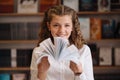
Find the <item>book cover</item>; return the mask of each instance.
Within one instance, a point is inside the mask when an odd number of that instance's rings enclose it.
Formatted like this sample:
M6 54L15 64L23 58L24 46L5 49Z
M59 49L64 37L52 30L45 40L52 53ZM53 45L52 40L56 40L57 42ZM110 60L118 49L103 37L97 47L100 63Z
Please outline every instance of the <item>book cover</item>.
M120 0L111 0L111 11L120 11Z
M101 35L102 22L100 18L90 18L90 39L93 40L100 40L101 38L101 37L102 33Z
M107 12L111 10L110 8L111 2L110 0L98 0L98 11L101 12Z
M18 0L17 3L17 13L37 13L38 11L38 0Z
M25 73L16 73L12 74L12 80L27 80L27 77Z
M17 60L16 57L17 59L17 54L16 49L11 49L11 67L17 67Z
M55 5L59 5L59 1L57 0L48 0L50 1L46 0L40 0L40 1L39 5L40 3L39 7L39 11L42 12L46 11L49 7L51 7Z
M0 49L0 67L11 67L11 53L10 49Z
M28 38L28 32L27 23L23 23L17 22L18 23L13 23L11 27L11 40L27 40ZM21 35L21 33L22 33L22 34Z
M14 11L14 0L0 0L0 13L13 13Z
M11 74L5 73L0 73L0 80L11 80L10 75Z
M111 11L117 11L115 12L120 11L120 3L114 3L116 4L112 4L111 7Z
M20 67L29 67L31 62L32 53L32 49L17 49L17 66Z
M89 46L91 51L93 64L94 66L98 66L99 64L99 55L97 45L96 43L88 43L88 47Z
M82 34L85 40L90 40L90 18L85 18L79 17L80 27Z
M114 33L115 37L115 38L119 38L120 40L120 22L118 22L116 27L115 30L115 35Z
M97 0L79 0L79 11L96 11L97 9Z
M105 39L114 38L115 36L114 37L115 30L115 25L116 27L115 22L115 20L111 19L109 20L102 20L102 38Z
M38 35L40 26L40 22L30 22L26 23L16 22L17 23L12 23L11 28L10 26L10 30L11 34L10 32L11 36L10 34L11 40L34 40L38 39ZM21 35L21 33L22 33L22 34Z
M0 23L0 40L11 40L11 23Z
M67 6L73 9L78 12L79 10L79 0L62 0L62 4Z
M112 65L112 48L110 47L100 47L99 52L99 60L100 58L99 62L100 60L99 64L100 66L103 65Z
M116 66L120 66L120 47L115 47L114 50L114 55L115 63L114 61L115 65Z
M39 29L40 27L40 22L29 22L31 23L27 23L28 33L27 32L28 36L28 39L31 40L38 40Z

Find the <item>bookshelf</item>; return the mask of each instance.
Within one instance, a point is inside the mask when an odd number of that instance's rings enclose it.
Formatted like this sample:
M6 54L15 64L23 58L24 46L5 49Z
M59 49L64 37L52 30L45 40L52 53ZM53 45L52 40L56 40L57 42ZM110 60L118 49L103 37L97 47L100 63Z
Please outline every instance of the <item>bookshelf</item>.
M0 23L16 23L18 22L23 23L27 24L25 23L37 22L41 22L41 21L43 17L43 12L35 13L17 13L13 12L15 13L0 13ZM22 39L24 40L0 40L0 49L32 49L36 46L37 42L37 39L32 40L26 39L27 40ZM117 12L116 10L114 11L106 12L90 11L79 11L78 14L79 17L87 17L108 18L108 19L113 18L117 20L117 22L120 22L120 10L117 9ZM110 67L110 65L106 66L102 66L98 65L96 66L94 66L94 72L95 76L97 74L110 74L108 73L113 74L118 74L116 75L120 74L120 66L111 65ZM120 47L120 39L112 38L114 39L107 39L93 40L89 40L86 42L91 43L96 43L97 45L97 47L109 47L107 46L112 47ZM25 67L13 67L9 66L11 67L0 67L0 73L1 73L12 71L13 74L15 70L15 74L17 72L25 71L25 72L30 70L29 66ZM113 3L111 4L113 5L117 5L119 4ZM61 0L59 0L59 3L61 3ZM119 3L120 5L120 0ZM0 27L2 27L1 25ZM102 78L101 80L103 80ZM119 78L120 80L120 77Z

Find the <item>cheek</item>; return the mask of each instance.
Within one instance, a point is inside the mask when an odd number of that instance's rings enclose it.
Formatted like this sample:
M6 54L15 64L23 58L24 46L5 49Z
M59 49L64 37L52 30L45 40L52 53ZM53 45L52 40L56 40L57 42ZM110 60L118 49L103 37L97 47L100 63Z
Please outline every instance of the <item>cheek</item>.
M52 36L55 36L57 32L57 30L55 29L51 29L51 32Z
M68 29L66 30L70 33L73 31L71 27L70 29Z

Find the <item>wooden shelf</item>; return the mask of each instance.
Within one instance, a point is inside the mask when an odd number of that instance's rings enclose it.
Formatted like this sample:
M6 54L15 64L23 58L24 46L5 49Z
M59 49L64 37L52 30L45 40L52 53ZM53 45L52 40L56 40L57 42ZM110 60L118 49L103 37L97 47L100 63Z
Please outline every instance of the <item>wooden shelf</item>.
M85 12L81 11L83 12L78 12L78 15L107 15L105 14L109 15L107 14L111 15L116 14L120 14L120 11L115 12L117 11L115 11L111 12L113 11L109 12L95 12L97 11L91 12L93 11L89 12L91 11L87 12L89 11L83 11Z
M32 50L35 46L36 47L38 40L0 40L0 47L1 49L5 49L9 48L7 49L12 48L32 48ZM104 39L100 40L90 40L86 42L91 43L96 43L98 47L104 46L108 47L106 46L113 47L120 47L120 39Z
M30 68L28 67L18 67L10 68L12 67L7 67L5 68L0 68L0 71L10 71L8 70L13 71L17 71L15 70L20 71L24 71L28 70L29 72Z
M112 43L119 43L120 45L120 39L102 39L100 40L88 40L87 42L91 43L92 41L92 43L97 42L97 43L100 42L109 43L107 42Z
M94 73L100 74L107 73L120 73L120 66L94 66L93 69L94 69ZM13 68L11 67L8 67L4 68L0 68L0 71L17 71L15 70L20 71L27 71L28 70L29 72L30 68L28 67L17 67Z
M45 14L43 13L0 13L0 16L43 16Z
M39 41L37 40L0 40L0 44L5 43L10 44L8 43L12 44L11 43L13 44L18 43L29 43L27 44L32 43L37 43ZM86 42L114 42L112 43L116 42L120 42L120 39L103 39L99 40L90 40Z
M0 44L12 44L10 43L14 44L18 43L19 44L20 43L25 44L23 43L27 44L32 43L37 43L39 41L37 40L0 40Z
M45 14L41 12L39 13L0 13L0 16L43 16ZM79 14L77 15L92 15L96 14L97 15L109 14L113 15L111 14L120 14L120 11L114 11L108 12L104 12L90 11L82 11L77 13Z
M94 40L86 41L89 43L96 43L98 47L120 47L120 39L103 39L99 40Z
M37 44L38 40L0 40L0 49L9 49L14 48L17 49L15 48L26 49L32 49L37 46Z
M115 74L119 73L120 75L120 66L94 66L93 70L94 68L94 73L101 74L106 73L110 73L108 74L112 73L110 74L117 73Z

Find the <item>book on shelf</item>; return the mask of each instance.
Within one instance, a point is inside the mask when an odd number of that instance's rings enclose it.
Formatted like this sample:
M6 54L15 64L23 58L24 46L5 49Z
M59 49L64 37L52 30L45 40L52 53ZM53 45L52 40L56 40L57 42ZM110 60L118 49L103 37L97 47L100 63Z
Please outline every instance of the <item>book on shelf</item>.
M101 39L101 35L102 29L101 31L102 24L102 20L99 18L90 18L90 39L93 40L100 40Z
M85 17L87 18L79 17L80 27L82 34L85 40L90 40L90 18Z
M15 48L13 49L11 49L11 67L17 67L17 53Z
M20 23L16 22L18 23L10 23L12 24L11 29L11 40L27 40L27 38L28 34L26 33L28 33L27 24L28 23Z
M111 11L120 11L120 0L111 0Z
M118 22L115 30L115 38L119 38L120 40L120 22Z
M32 49L17 49L17 66L20 67L26 67L30 66L32 54Z
M40 22L29 22L27 23L17 22L15 23L0 23L0 27L1 25L0 30L0 40L33 40L38 39L38 35L40 26Z
M115 47L114 50L114 60L115 58L114 62L115 66L120 66L120 47Z
M11 75L8 73L0 73L0 80L11 80Z
M13 13L14 11L14 0L0 0L0 13Z
M14 49L0 49L0 67L26 67L30 66L32 54L32 49L18 49L12 48Z
M39 12L43 12L47 10L49 8L55 5L59 5L59 1L57 0L48 0L50 1L46 0L40 0L39 3L40 4L39 7Z
M28 36L28 39L32 40L36 40L37 39L38 41L38 36L40 28L40 22L29 22L28 24L27 22L28 34L27 32Z
M9 23L0 23L0 40L10 40L11 38L11 34L10 30L11 24Z
M91 51L93 64L94 66L98 66L99 64L99 57L98 48L96 43L88 43L88 47L89 46Z
M111 9L111 1L109 0L98 0L98 11L101 12L109 12Z
M11 67L11 50L9 49L0 49L0 67Z
M61 0L62 4L67 6L73 9L78 12L79 10L79 0L62 0L62 2Z
M105 65L110 65L111 67L112 63L112 48L110 47L100 47L99 50L99 64L100 66Z
M111 19L109 20L105 19L107 20L102 20L102 38L105 39L114 38L115 36L114 37L115 29L115 25L116 27L115 22L116 24L115 20Z
M111 3L119 3L120 1L120 0L111 0Z
M17 13L38 13L38 5L39 1L37 0L17 0Z
M12 76L12 80L27 80L27 77L25 73L13 73Z
M97 0L79 0L79 11L97 11Z

